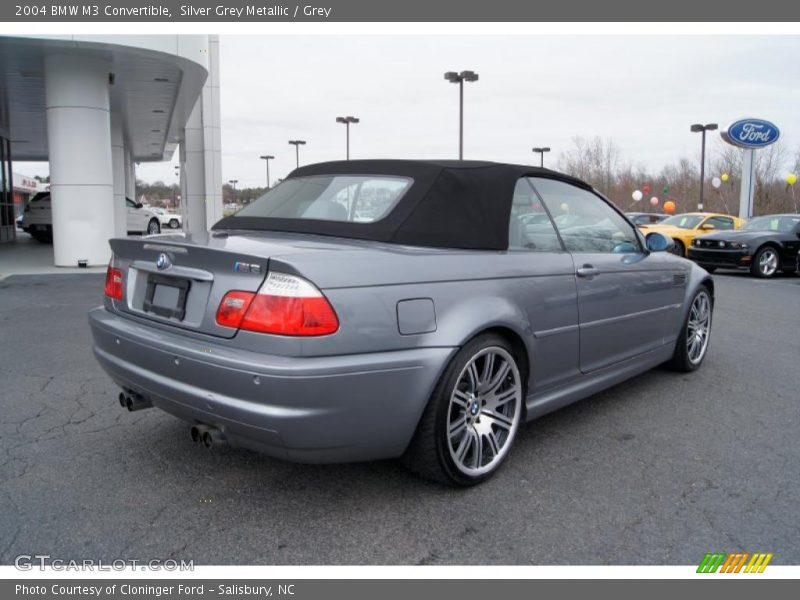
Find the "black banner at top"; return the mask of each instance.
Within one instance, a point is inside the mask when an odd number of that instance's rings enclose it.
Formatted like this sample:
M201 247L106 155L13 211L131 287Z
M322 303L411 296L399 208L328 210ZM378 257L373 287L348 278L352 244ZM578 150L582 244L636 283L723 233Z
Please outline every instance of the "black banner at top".
M322 22L705 22L790 22L800 20L800 3L783 0L761 0L757 2L741 0L671 0L660 2L648 2L640 0L562 0L557 2L514 0L310 0L306 2L256 2L245 0L117 0L113 2L101 2L66 0L12 0L0 3L0 21L13 22Z

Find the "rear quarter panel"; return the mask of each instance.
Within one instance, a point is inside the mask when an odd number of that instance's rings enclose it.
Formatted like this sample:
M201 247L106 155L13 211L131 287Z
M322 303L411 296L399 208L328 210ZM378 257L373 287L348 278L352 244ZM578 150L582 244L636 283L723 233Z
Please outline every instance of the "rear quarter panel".
M307 357L343 353L364 353L426 347L457 347L486 329L502 328L514 333L523 344L532 366L529 374L538 387L550 386L577 373L577 301L572 258L566 253L447 251L402 248L397 250L384 250L272 257L270 270L296 273L313 281L332 303L340 319L340 329L335 335L296 340L292 349ZM398 303L408 299L432 299L435 313L435 329L424 333L402 334L398 326ZM278 336L256 336L241 331L238 335L244 344L257 341L260 345L281 344L283 348L263 348L267 352L286 352L288 348Z

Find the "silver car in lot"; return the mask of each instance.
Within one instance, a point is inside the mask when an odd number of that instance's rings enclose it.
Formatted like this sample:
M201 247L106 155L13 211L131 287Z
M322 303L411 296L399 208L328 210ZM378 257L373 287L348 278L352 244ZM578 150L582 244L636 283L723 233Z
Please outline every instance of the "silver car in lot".
M156 406L189 422L193 440L210 447L219 443L246 446L280 458L303 462L342 462L400 457L415 473L446 483L469 486L490 477L505 460L523 423L664 363L680 371L693 371L702 364L709 343L715 283L705 270L668 252L669 240L656 232L645 237L615 207L585 183L550 170L486 162L373 160L324 163L299 168L277 187L203 235L178 234L110 240L114 254L107 273L104 304L89 313L97 360L122 390L118 401L131 410Z

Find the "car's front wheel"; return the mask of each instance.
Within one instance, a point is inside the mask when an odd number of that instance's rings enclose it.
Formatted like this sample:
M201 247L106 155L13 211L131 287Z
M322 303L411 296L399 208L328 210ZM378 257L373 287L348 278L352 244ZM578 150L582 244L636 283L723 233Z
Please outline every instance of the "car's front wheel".
M180 224L177 219L173 218L169 220L169 224L170 228L175 229L179 228Z
M674 353L668 364L674 370L685 372L691 372L700 367L706 355L710 338L713 307L713 302L709 289L705 286L701 286L694 296L678 337Z
M149 221L147 229L147 233L150 235L157 234L161 232L161 228L159 223L157 219L154 218Z
M685 246L681 241L677 240L673 240L673 244L670 249L670 252L676 255L681 257L685 257Z
M469 486L491 477L500 467L507 457L523 419L524 384L519 365L512 348L504 338L495 334L484 334L467 343L456 355L446 369L435 389L404 458L405 464L413 471L429 479L452 485Z
M757 277L764 278L769 278L774 276L778 270L780 261L778 252L773 246L765 246L756 253L751 265L751 274Z

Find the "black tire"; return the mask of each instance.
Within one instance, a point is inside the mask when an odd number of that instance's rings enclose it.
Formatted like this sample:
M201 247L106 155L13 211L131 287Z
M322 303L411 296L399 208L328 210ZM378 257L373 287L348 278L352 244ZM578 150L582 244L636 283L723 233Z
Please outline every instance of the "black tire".
M714 273L717 269L717 267L704 265L699 265L709 273Z
M161 227L158 219L153 218L149 221L145 235L152 235L161 233Z
M750 272L754 277L763 278L771 278L775 276L780 269L780 256L779 252L775 247L767 245L759 249L753 257L750 267ZM765 268L765 266L761 264L763 259L767 257L768 253L774 257L775 262L774 267Z
M687 312L687 315L682 324L676 345L672 358L666 363L667 367L673 370L681 372L691 372L697 370L702 364L706 356L710 342L711 327L713 320L713 300L710 290L706 285L702 285L692 298L690 308ZM694 360L690 357L689 342L689 322L692 315L692 308L700 295L705 295L709 303L708 331L703 350L699 360Z
M525 421L525 369L520 367L519 360L509 342L500 335L490 333L480 335L470 341L453 357L441 376L424 411L414 435L401 460L409 470L425 478L448 485L465 487L475 485L493 476L504 464L518 432ZM455 462L451 445L454 436L448 433L453 406L451 402L460 379L464 375L468 365L483 352L495 352L500 348L510 360L508 379L518 378L519 392L519 401L514 401L515 411L512 419L515 424L509 427L508 435L501 446L482 446L484 437L477 436L482 442L477 446L495 454L492 461L482 468L491 468L486 472L476 475L465 473ZM479 414L471 413L478 423L484 413L481 408ZM468 415L466 406L463 413L465 419ZM499 453L494 449L499 447Z
M169 224L170 228L175 229L179 228L180 224L177 219L173 218L174 219L170 219Z
M669 251L673 254L682 257L686 258L686 253L684 244L681 241L673 239L673 245Z

